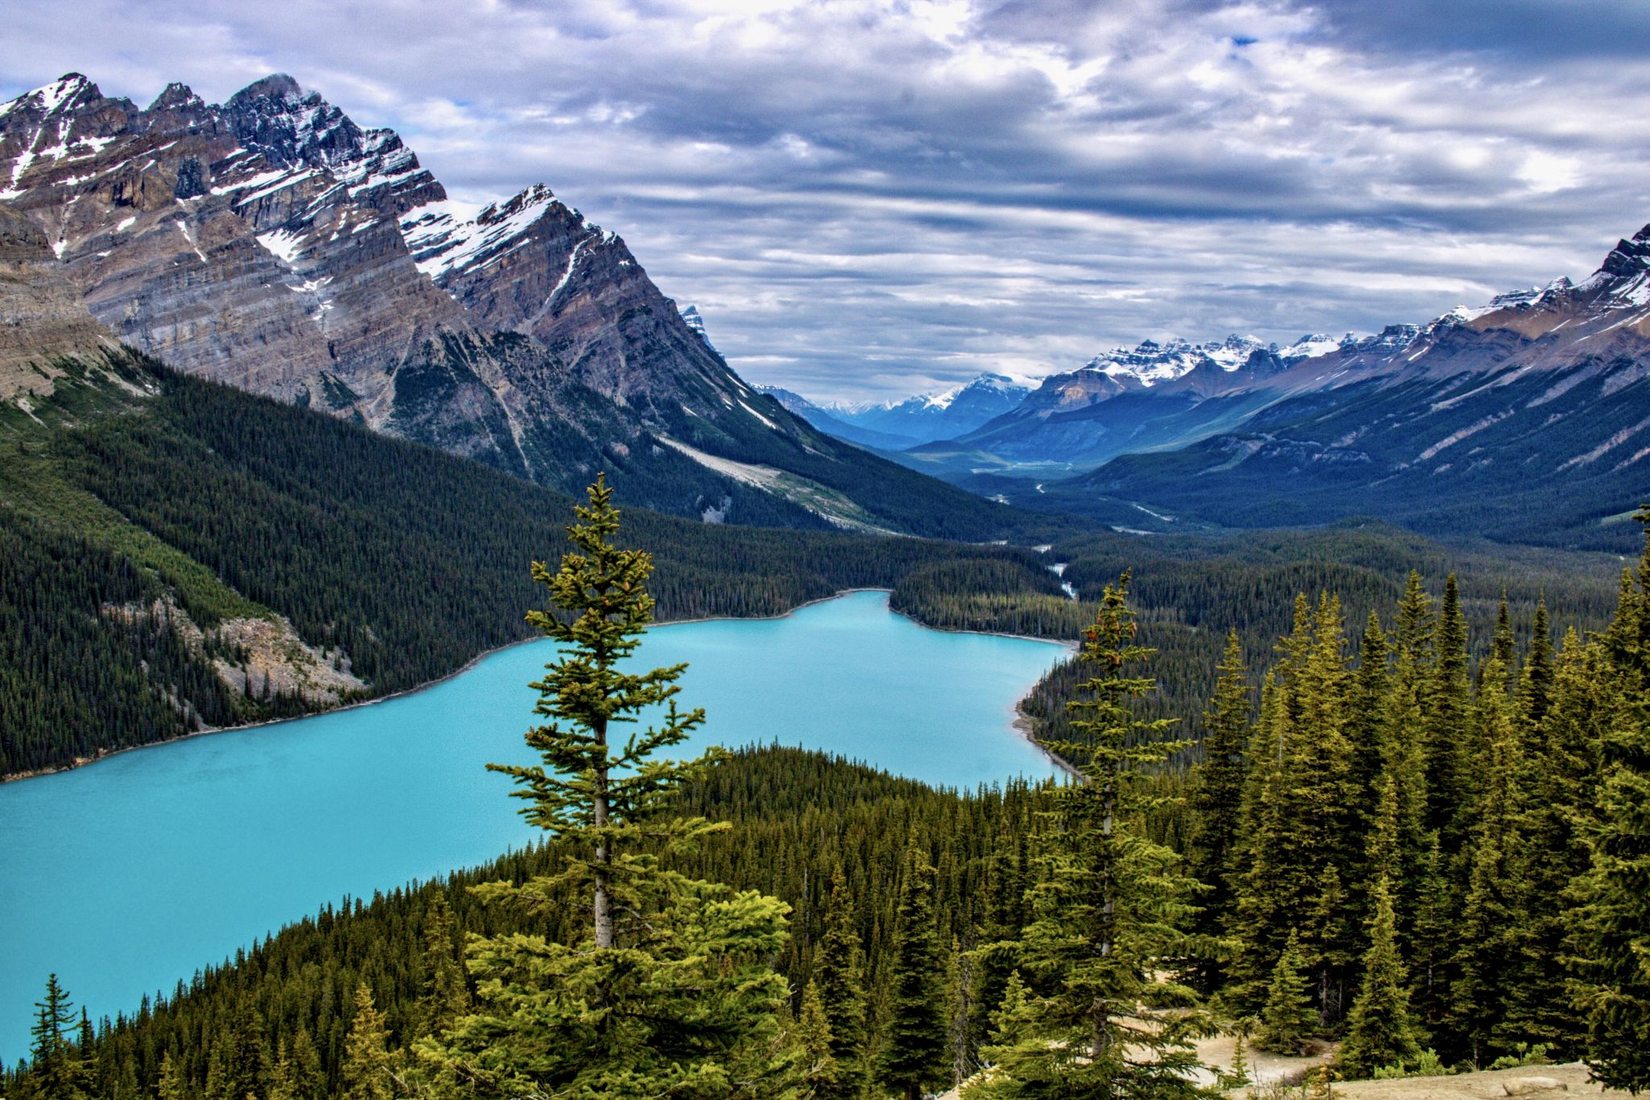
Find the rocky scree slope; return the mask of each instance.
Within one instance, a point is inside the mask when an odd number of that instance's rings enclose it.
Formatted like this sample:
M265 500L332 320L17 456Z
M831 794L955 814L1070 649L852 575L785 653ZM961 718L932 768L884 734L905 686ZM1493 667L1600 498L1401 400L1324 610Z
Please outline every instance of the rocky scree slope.
M593 225L541 185L477 210L457 205L392 130L361 128L343 112L285 75L266 77L216 106L174 83L146 108L102 94L88 79L72 74L0 106L0 204L32 222L91 315L116 338L185 371L274 398L318 408L560 488L574 489L604 469L629 503L711 519L989 537L999 534L1003 511L832 441L745 385L651 281L620 238Z

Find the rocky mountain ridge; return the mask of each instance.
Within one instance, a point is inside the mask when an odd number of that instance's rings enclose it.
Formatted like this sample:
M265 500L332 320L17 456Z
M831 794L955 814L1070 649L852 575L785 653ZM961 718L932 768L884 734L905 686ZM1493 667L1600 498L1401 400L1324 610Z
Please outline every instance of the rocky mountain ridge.
M143 109L74 73L0 106L0 202L35 225L92 316L115 337L184 371L349 418L561 488L574 489L603 469L628 502L675 513L802 526L862 526L868 510L876 528L934 534L936 514L960 509L986 536L994 523L989 508L830 440L747 386L650 280L621 238L592 224L541 184L475 210L457 204L391 129L363 129L336 107L283 74L263 78L216 106L175 83ZM731 478L728 464L785 470L787 479ZM888 509L871 500L880 480L899 485ZM866 498L846 516L823 504L842 496Z
M1180 411L1190 445L1116 457L1092 472L1019 496L1098 515L1113 510L1117 500L1146 505L1155 513L1231 525L1319 523L1350 515L1375 515L1430 531L1582 546L1614 546L1627 538L1627 516L1646 499L1650 475L1650 231L1650 225L1614 247L1596 272L1578 284L1561 278L1542 287L1501 295L1481 309L1457 308L1423 326L1397 326Z
M1033 388L1003 374L985 373L958 385L905 398L880 402L831 403L819 404L784 389L764 388L794 412L827 433L866 446L884 450L901 450L934 440L951 438L965 433L1015 408Z

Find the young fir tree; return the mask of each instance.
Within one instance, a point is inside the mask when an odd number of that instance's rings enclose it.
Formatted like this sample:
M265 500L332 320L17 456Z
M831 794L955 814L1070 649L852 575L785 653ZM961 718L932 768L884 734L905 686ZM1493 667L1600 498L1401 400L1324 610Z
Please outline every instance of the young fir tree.
M1146 784L1156 767L1183 744L1162 739L1167 722L1135 719L1131 703L1154 688L1154 681L1135 672L1152 651L1138 644L1125 575L1105 588L1095 623L1086 632L1078 660L1090 672L1072 706L1082 743L1052 745L1056 752L1085 759L1079 781L1061 789L1036 838L1041 869L1032 897L1033 918L1024 930L1020 953L1033 990L1022 1007L1006 1014L1005 1039L986 1052L994 1062L964 1094L976 1097L1194 1097L1204 1093L1189 1077L1200 1069L1190 1041L1207 1027L1202 1015L1165 1007L1186 1002L1191 992L1168 978L1191 954L1191 940L1182 928L1191 911L1187 899L1193 885L1178 867L1178 856L1145 836Z
M942 961L934 908L935 869L914 843L906 853L896 920L889 992L887 998L887 1023L877 1061L876 1078L878 1084L910 1100L920 1100L927 1088L950 1079L946 1059L948 1032Z
M1254 1041L1256 1049L1293 1055L1301 1053L1307 1039L1318 1031L1320 1024L1298 935L1291 932L1273 973Z
M717 826L672 814L673 796L707 762L656 758L683 741L702 720L702 711L680 712L675 701L682 664L633 673L620 666L638 647L654 607L646 586L653 565L647 552L614 546L620 518L604 480L598 476L568 533L573 547L555 570L534 562L532 575L549 589L553 610L529 612L528 620L560 646L538 683L540 724L526 735L543 762L532 766L488 765L517 779L528 819L551 834L566 854L560 871L519 884L493 883L476 890L486 901L534 912L573 901L591 915L587 933L568 945L526 932L472 939L466 954L476 989L476 1008L419 1050L450 1085L482 1098L558 1093L592 1099L640 1096L761 1097L785 1095L794 1061L781 1047L780 1012L788 990L769 962L784 944L787 905L761 894L690 879L661 865L661 856L692 844ZM643 711L664 706L658 724L638 729Z
M810 1100L838 1096L841 1085L839 1067L832 1053L832 1035L817 983L810 981L804 991L800 1013L798 1017L798 1046L801 1059L801 1076L802 1096Z
M1578 962L1577 1003L1587 1022L1586 1059L1595 1076L1608 1086L1636 1091L1650 1089L1650 504L1636 516L1646 527L1646 548L1634 574L1624 578L1618 613L1601 639L1614 684L1602 749L1603 769L1596 818L1591 824L1592 865L1576 891L1582 903L1576 940Z
M388 1033L383 1014L375 1007L372 995L366 983L359 983L354 994L353 1012L340 1069L343 1100L391 1100L395 1093L392 1056L388 1048Z
M1380 1067L1416 1061L1420 1053L1417 1030L1408 1008L1407 976L1398 951L1395 917L1388 878L1383 874L1376 882L1373 892L1374 911L1370 927L1370 946L1363 959L1364 970L1359 991L1349 1015L1347 1035L1338 1054L1338 1066L1345 1077L1369 1077Z

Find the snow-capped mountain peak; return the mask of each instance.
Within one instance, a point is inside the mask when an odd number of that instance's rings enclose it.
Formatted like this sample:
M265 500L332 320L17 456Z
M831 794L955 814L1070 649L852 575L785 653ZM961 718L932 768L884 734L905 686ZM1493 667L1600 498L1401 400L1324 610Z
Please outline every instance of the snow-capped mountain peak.
M699 338L711 350L716 350L707 333L702 315L695 304L690 304L678 311L683 321Z
M1092 359L1081 370L1102 373L1128 386L1132 383L1147 387L1180 378L1200 366L1210 364L1228 373L1238 369L1248 362L1253 352L1268 350L1268 345L1251 336L1233 334L1221 340L1197 344L1175 337L1162 343L1151 339L1143 340L1135 348L1117 347Z

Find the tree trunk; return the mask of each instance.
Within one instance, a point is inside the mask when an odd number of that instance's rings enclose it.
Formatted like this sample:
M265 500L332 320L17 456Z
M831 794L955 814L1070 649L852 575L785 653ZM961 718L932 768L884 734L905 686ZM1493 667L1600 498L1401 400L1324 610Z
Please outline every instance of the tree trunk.
M600 949L614 947L614 934L609 891L609 872L613 855L607 838L603 835L597 842L594 865L594 888L593 909L595 946ZM595 768L593 798L593 823L599 830L608 824L608 767L606 757L606 720L600 720L594 732L602 751Z

